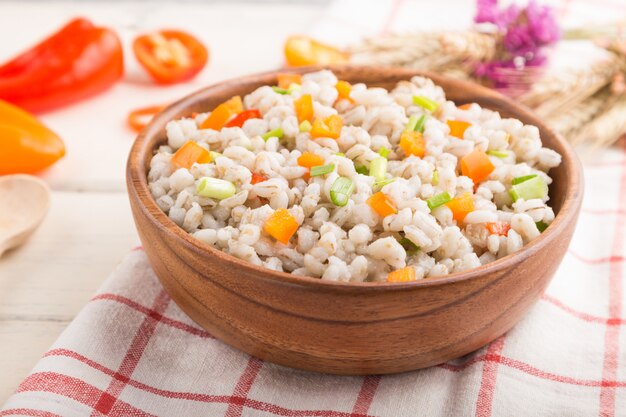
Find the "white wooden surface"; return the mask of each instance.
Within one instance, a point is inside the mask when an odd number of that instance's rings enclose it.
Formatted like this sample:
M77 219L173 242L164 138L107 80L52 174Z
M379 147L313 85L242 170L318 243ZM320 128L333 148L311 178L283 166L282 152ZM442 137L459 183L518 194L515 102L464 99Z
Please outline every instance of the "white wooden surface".
M41 228L25 246L0 258L0 405L6 400L40 357L90 297L123 256L138 243L125 192L124 169L127 153L135 135L124 125L128 110L141 106L168 102L210 83L244 74L276 68L282 64L282 42L288 34L307 32L324 11L323 4L298 4L238 2L167 2L148 3L112 2L13 2L0 2L0 62L43 37L74 16L85 16L100 24L115 27L125 43L127 70L125 80L103 95L70 107L43 115L41 119L66 140L67 156L42 176L53 188L52 208ZM210 64L192 83L165 88L153 86L138 67L130 51L130 42L137 33L165 27L185 28L199 37L210 47Z

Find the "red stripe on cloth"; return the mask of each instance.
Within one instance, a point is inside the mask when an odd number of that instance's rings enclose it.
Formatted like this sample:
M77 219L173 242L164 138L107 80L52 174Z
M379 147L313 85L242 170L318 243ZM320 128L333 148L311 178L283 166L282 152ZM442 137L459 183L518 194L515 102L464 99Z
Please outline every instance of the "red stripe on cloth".
M244 404L255 380L263 364L263 362L253 357L250 357L246 366L235 387L233 394L230 399L228 408L225 414L225 417L240 417L242 413Z
M107 300L115 301L119 303L124 304L146 315L151 316L158 317L159 321L162 323L170 326L198 336L204 338L209 338L214 339L213 336L204 330L194 327L182 322L165 316L126 297L110 293L102 293L104 294L99 294L93 297L90 301Z
M578 311L566 305L559 300L549 295L545 294L540 298L543 300L580 319L586 322L599 323L611 326L617 326L626 324L626 320L618 318L608 318L595 316L590 314Z
M607 326L605 337L605 350L604 355L602 377L603 382L615 380L617 375L619 354L620 347L619 344L620 328L615 326ZM610 267L609 278L609 315L611 319L621 319L622 311L622 285L623 263L613 262ZM600 394L600 416L605 417L610 417L615 415L615 387L603 384ZM620 214L617 218L611 252L613 256L618 256L623 253L624 245L624 230L626 227L626 215ZM626 207L626 165L624 165L620 176L619 197L618 207Z
M390 7L389 13L386 19L381 28L379 35L387 35L395 22L399 11L404 0L393 0L393 1Z
M614 255L613 256L597 258L587 258L571 250L568 250L568 253L581 262L593 265L596 264L615 263L619 263L624 261L626 259L622 256Z
M352 411L351 417L361 417L366 416L368 412L375 395L377 389L381 379L379 375L373 376L365 376L361 388Z
M40 372L28 376L20 385L17 390L18 393L25 392L32 392L51 393L63 396L93 408L100 397L104 392L80 379L61 374L54 372ZM157 417L120 400L118 400L128 412L125 416L142 417ZM110 414L111 417L124 416L123 414Z
M47 411L28 408L15 408L11 409L0 411L0 417L5 416L18 415L24 415L34 417L62 417L64 416Z
M496 385L498 366L502 358L500 355L504 346L505 337L501 336L489 345L485 357L479 391L476 406L476 416L483 417L487 417L491 416L493 399Z
M112 379L108 387L95 404L92 417L95 417L101 414L108 415L112 412L120 394L123 390L139 362L147 345L171 299L165 290L161 290L157 296L151 308L156 314L147 315L139 327L118 370Z

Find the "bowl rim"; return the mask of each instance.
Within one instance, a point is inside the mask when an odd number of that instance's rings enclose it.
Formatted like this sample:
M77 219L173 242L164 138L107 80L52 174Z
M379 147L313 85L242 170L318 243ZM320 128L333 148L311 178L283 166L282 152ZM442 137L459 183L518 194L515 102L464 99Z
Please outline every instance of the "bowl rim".
M582 200L583 188L581 163L571 146L561 135L553 131L528 108L492 90L474 83L458 80L424 71L404 68L380 66L344 65L313 66L275 70L234 78L213 84L189 94L168 106L155 116L147 126L139 133L132 146L127 160L126 179L129 196L135 195L139 203L139 208L147 218L163 232L178 240L182 244L195 251L202 251L224 265L235 264L254 278L290 286L311 287L336 291L395 291L452 284L476 278L486 274L503 273L524 259L548 248L568 226L576 220ZM355 282L333 281L304 276L295 276L290 273L276 271L247 262L214 247L196 238L174 223L157 205L149 190L143 157L153 153L154 147L146 148L153 137L159 134L167 122L176 118L195 103L230 86L273 82L278 73L303 73L321 70L329 69L335 72L376 72L387 74L387 78L407 78L418 75L430 78L437 84L442 80L458 88L470 88L481 98L510 108L516 119L527 119L525 123L534 125L542 131L542 136L549 133L561 147L562 164L565 164L565 194L561 208L548 228L538 237L516 252L494 261L469 270L402 283L380 282ZM384 76L378 82L384 81Z

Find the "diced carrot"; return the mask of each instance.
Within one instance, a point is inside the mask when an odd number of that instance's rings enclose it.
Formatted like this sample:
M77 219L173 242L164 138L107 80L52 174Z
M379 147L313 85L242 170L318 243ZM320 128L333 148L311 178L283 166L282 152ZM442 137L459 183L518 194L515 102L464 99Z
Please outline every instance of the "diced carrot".
M466 176L472 179L475 185L477 185L489 176L490 174L495 168L486 153L476 148L475 150L461 158L461 169L462 175Z
M367 201L367 204L382 217L397 213L397 209L395 203L388 197L383 193L379 191L371 196Z
M289 88L291 84L302 84L302 78L300 74L286 73L280 73L277 75L278 87L282 88L287 89Z
M415 131L406 131L401 134L399 145L404 152L406 156L414 155L420 157L424 157L426 149L426 142L421 132Z
M314 113L312 96L309 94L304 94L298 99L294 101L294 106L296 114L300 123L306 120L310 122L313 120Z
M202 124L199 128L204 129L209 129L220 130L233 116L242 112L243 110L243 104L240 96L235 96L216 107Z
M349 58L348 54L330 45L324 44L305 36L296 36L289 37L285 43L284 50L286 60L288 65L293 66L301 66L321 64L329 64L346 62Z
M324 159L317 155L310 152L304 152L297 160L299 166L310 168L314 166L324 165Z
M211 162L210 152L193 141L189 141L176 151L171 160L172 164L177 167L189 169L194 163L207 163Z
M322 120L317 118L313 123L310 133L312 138L325 137L336 139L338 139L340 135L343 124L343 119L338 115L332 115Z
M462 222L467 214L471 212L475 209L472 196L469 192L461 195L451 200L445 204L452 212L454 220L458 223Z
M450 135L456 137L460 139L464 139L464 132L465 132L467 128L471 126L471 124L467 122L458 120L447 120L446 122L450 128Z
M295 218L287 209L282 208L275 211L265 222L264 227L265 232L267 233L283 244L288 244L289 240L297 230L299 226Z
M507 236L510 229L510 223L501 221L496 221L498 222L492 222L486 223L486 227L490 234L494 234L502 236Z
M387 279L388 282L407 282L416 280L416 275L414 267L406 267L401 269L396 270L389 273Z
M346 81L341 81L341 80L337 82L336 87L338 93L338 97L337 100L347 99L348 100L352 102L353 102L352 98L350 96L351 88L351 84Z
M254 173L252 173L251 184L256 184L260 182L266 181L268 178L265 176L260 174Z

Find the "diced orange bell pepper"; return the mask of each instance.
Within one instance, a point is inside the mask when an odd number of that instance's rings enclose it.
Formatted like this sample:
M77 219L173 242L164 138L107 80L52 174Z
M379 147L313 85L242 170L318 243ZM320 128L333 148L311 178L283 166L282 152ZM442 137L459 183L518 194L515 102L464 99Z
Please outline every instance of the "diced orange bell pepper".
M465 130L471 126L471 124L467 122L463 121L455 120L447 120L446 122L450 128L450 135L459 138L459 139L463 139Z
M216 107L202 124L199 128L204 129L220 130L233 116L243 112L243 104L240 96L235 96Z
M310 132L312 138L326 137L335 139L339 138L343 124L343 119L338 115L332 115L322 120L317 118L313 123L312 128Z
M346 81L341 81L341 80L337 82L336 87L338 93L338 97L337 100L340 100L345 99L351 101L349 102L354 102L350 96L351 90L351 84Z
M317 155L310 152L304 152L297 160L299 166L310 168L314 166L324 165L324 159Z
M305 36L292 36L287 39L284 48L285 57L288 65L293 66L303 66L321 64L329 64L347 62L349 58L349 54L329 45L324 44Z
M486 153L480 150L476 149L475 150L461 158L461 169L462 175L466 176L472 179L475 185L477 185L489 176L490 174L495 168Z
M465 193L449 201L446 205L452 212L454 220L458 223L462 222L467 214L471 212L475 209L471 193Z
M414 267L406 267L401 269L396 270L389 273L387 279L388 282L408 282L416 280L416 275Z
M402 133L399 144L400 148L402 149L406 156L413 155L420 157L424 157L426 149L426 143L424 138L421 132L415 131L406 131Z
M176 151L171 160L172 164L177 167L189 169L194 163L207 163L211 162L210 152L193 141L189 141Z
M309 94L304 94L298 99L294 101L294 106L297 117L299 122L307 121L312 122L314 114L312 96Z
M467 103L463 104L457 107L460 109L463 110L467 110L471 108L471 105L474 103Z
M379 191L371 196L367 201L367 204L378 214L383 217L393 214L397 214L397 209L395 203L388 197L383 193Z
M266 181L268 178L265 176L260 174L254 173L252 173L251 182L252 185L257 184L257 183Z
M302 84L302 77L300 74L286 73L279 73L277 76L278 87L285 89L287 89L293 84Z
M282 208L275 211L265 222L264 227L265 232L267 233L283 244L288 244L290 239L297 230L299 226L295 218L287 209Z
M494 234L502 236L507 236L510 229L510 223L501 221L496 221L498 222L492 222L486 223L486 227L490 234Z

